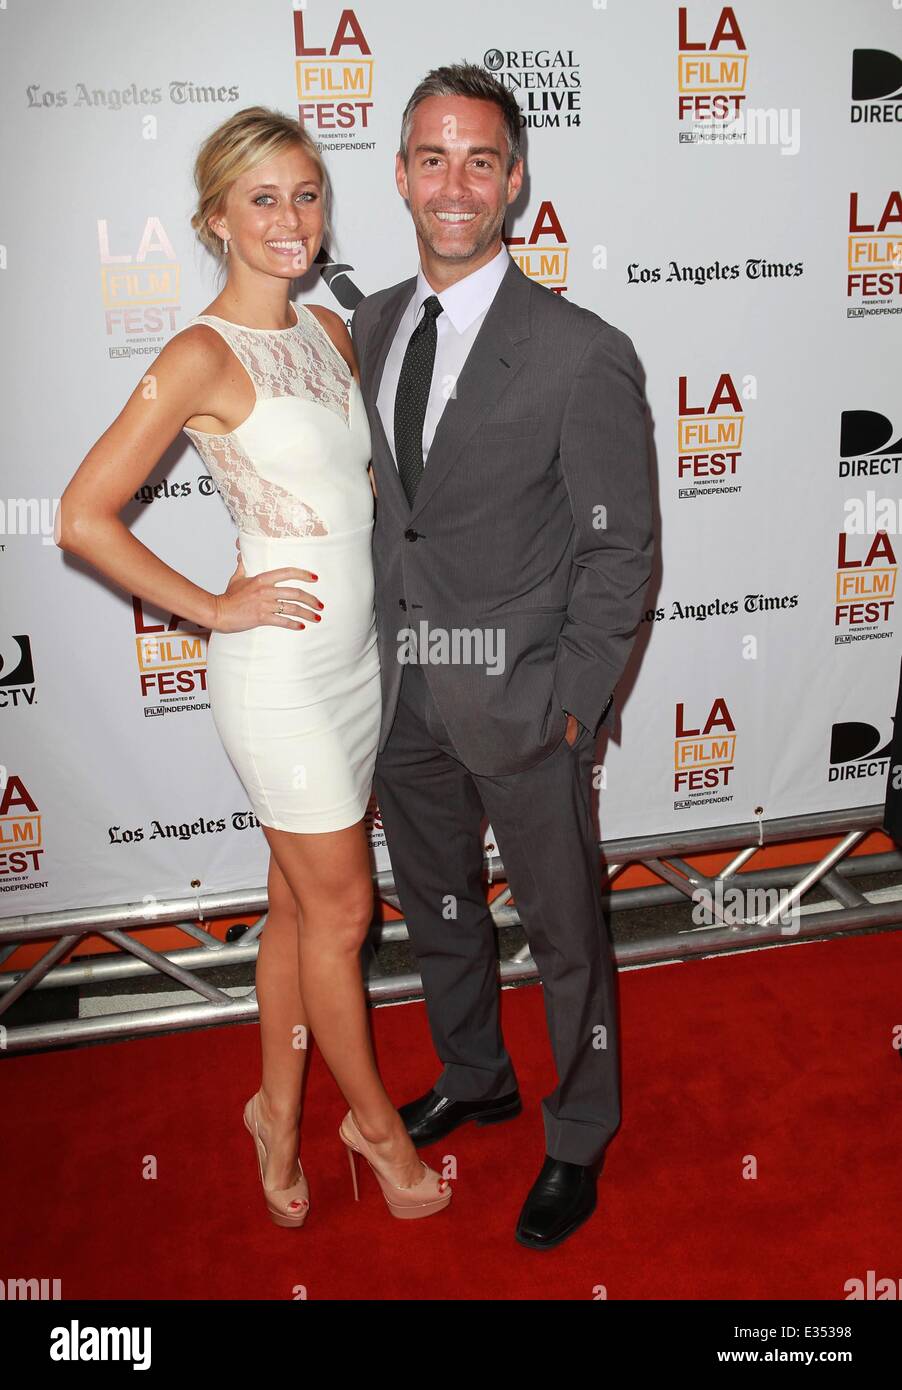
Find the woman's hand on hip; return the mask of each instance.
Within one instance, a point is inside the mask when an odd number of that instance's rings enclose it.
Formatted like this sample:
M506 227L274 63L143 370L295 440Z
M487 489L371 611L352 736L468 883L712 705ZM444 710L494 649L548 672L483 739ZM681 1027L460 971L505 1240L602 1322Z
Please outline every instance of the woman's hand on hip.
M308 621L319 621L319 612L324 606L315 595L302 588L289 587L284 581L314 581L319 577L309 571L288 567L267 571L253 577L247 577L240 553L236 567L223 594L216 596L216 610L212 631L237 632L263 625L278 626L301 631Z

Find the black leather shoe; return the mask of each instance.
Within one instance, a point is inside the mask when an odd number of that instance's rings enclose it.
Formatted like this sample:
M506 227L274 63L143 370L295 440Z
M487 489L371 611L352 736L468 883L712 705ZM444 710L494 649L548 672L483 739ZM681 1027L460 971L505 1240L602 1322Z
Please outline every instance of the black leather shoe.
M433 1089L423 1096L399 1107L399 1113L414 1144L418 1148L441 1139L460 1125L472 1120L478 1125L498 1123L515 1117L522 1112L522 1103L518 1089L492 1100L455 1101L440 1095Z
M546 1156L543 1166L524 1203L515 1232L517 1242L532 1248L549 1249L559 1245L592 1215L597 1204L596 1182L604 1162L603 1157L589 1166L573 1163Z

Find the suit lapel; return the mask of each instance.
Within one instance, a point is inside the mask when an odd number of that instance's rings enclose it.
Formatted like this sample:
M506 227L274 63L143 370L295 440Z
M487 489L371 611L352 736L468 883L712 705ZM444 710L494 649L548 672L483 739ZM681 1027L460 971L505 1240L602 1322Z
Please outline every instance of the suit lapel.
M367 341L361 366L361 376L372 406L372 415L377 438L373 444L374 457L381 442L381 454L387 461L384 473L390 487L394 489L401 507L409 511L409 506L377 404L378 394L388 352L403 313L415 290L416 276L400 285L371 332ZM383 478L380 474L378 482L382 484Z
M408 504L376 403L387 355L403 312L415 290L416 277L402 284L368 340L365 355L365 368L376 424L388 465L385 471L403 508L414 518L421 511L460 456L464 446L490 408L496 404L515 377L526 357L525 341L530 337L528 302L530 280L512 259L481 325L456 384L455 394L447 400L433 438L412 507Z

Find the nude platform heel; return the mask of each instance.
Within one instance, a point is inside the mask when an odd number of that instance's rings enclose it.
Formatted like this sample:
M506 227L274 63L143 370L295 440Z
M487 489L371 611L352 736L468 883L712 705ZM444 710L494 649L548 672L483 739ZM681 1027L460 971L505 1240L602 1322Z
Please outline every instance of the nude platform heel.
M269 1189L265 1187L264 1176L267 1152L259 1133L257 1114L257 1093L247 1103L244 1110L244 1124L254 1140L266 1207L272 1221L282 1227L299 1228L303 1225L309 1210L309 1187L301 1165L298 1161L299 1179L293 1186L283 1189Z
M339 1127L339 1135L347 1150L351 1169L355 1200L360 1200L356 1168L356 1155L364 1158L376 1178L391 1213L401 1219L414 1219L435 1213L446 1207L452 1199L451 1184L421 1160L423 1174L419 1182L409 1187L398 1187L377 1166L379 1161L372 1148L360 1132L350 1110Z

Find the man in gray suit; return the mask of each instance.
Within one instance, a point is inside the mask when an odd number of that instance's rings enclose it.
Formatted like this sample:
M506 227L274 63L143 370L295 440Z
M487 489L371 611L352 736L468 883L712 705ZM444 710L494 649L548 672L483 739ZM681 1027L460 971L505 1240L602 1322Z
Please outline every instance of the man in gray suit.
M627 335L524 275L501 241L505 214L523 182L519 110L512 94L480 67L460 64L431 71L414 92L404 113L395 179L415 223L420 259L419 275L364 299L354 313L353 334L371 429L377 502L373 549L383 705L375 781L395 882L421 970L431 1033L443 1070L429 1093L399 1108L416 1146L435 1142L463 1122L494 1123L522 1110L515 1074L500 1031L496 943L482 881L482 818L488 815L541 980L559 1085L542 1103L546 1156L516 1224L517 1240L536 1249L556 1246L593 1213L602 1155L621 1118L614 964L601 906L597 844L590 805L596 732L614 719L613 693L635 638L653 555L646 406L637 356Z

